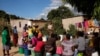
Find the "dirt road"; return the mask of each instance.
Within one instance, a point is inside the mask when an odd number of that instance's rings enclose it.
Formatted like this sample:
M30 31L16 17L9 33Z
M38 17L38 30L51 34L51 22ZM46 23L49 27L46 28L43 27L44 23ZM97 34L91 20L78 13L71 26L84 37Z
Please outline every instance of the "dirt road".
M10 54L10 56L25 56L22 54L18 53L18 47L11 47ZM0 36L0 56L3 56L2 48L2 44L1 40L2 40Z

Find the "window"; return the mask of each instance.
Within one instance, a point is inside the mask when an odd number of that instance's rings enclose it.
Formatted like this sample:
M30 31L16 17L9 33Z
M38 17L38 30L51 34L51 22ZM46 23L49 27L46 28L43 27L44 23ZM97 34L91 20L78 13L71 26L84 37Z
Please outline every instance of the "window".
M21 29L21 22L19 22L19 26Z

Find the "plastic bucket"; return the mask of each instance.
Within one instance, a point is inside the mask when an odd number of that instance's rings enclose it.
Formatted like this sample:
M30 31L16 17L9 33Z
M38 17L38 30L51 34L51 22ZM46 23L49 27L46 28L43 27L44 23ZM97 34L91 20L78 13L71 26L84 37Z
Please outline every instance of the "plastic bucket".
M24 53L24 49L21 47L19 47L19 53L22 54Z

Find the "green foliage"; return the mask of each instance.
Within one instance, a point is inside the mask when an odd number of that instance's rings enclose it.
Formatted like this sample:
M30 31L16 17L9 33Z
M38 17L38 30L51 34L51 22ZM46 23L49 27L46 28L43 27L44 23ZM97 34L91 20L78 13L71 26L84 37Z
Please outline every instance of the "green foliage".
M90 16L93 12L95 0L67 0L64 2L68 2L73 6L77 8L79 12L83 12L85 14L89 14Z
M59 18L56 18L52 20L53 25L53 29L54 31L52 32L59 34L61 34L66 31L63 29L63 26L61 22L61 19L57 20ZM47 26L48 26L46 23L45 28L44 26L41 30L43 34L48 35L49 34Z
M11 15L6 13L5 11L1 10L0 11L0 35L2 31L4 27L4 26L8 26L11 33L11 28L9 22L10 24L10 19L24 19L15 15Z
M43 18L39 19L42 20L46 20Z
M63 30L63 26L61 20L63 19L56 18L52 20L53 24L54 33L61 34L66 31L65 30L64 28Z
M48 14L47 17L50 21L51 20L58 17L61 19L68 18L69 17L73 17L74 15L68 8L64 6L60 6L59 8L51 10Z
M6 14L6 12L2 10L0 10L0 18L4 18Z
M21 17L14 15L9 15L11 19L23 19Z
M65 3L63 4L68 3L69 3L73 6L76 7L79 12L82 12L86 15L100 19L100 0L61 0Z
M45 26L41 29L40 29L44 35L48 35L47 26L47 24L45 24Z
M97 1L95 5L94 12L93 16L97 19L100 20L100 1Z
M8 21L10 20L8 19L25 19L23 18L15 15L7 14L5 11L1 10L0 10L0 18L2 18Z
M6 21L6 23L0 24L0 36L5 26L7 26L9 30L10 33L12 33L11 27L9 23L8 25Z
M70 17L73 17L74 15L67 7L61 6L59 8L51 10L48 14L47 16L48 20L51 20L53 24L53 29L54 31L52 32L59 34L61 34L66 31L65 30L64 28L63 30L62 19Z
M77 30L74 25L70 24L72 25L69 25L69 30L67 31L69 34L74 35L76 34Z

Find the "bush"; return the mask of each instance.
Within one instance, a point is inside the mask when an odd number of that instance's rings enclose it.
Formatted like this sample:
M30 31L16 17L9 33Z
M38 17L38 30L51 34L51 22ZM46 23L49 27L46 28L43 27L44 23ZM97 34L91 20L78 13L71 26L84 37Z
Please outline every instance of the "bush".
M66 31L71 35L75 35L77 31L77 30L74 25L70 24L72 25L69 25L69 30Z

